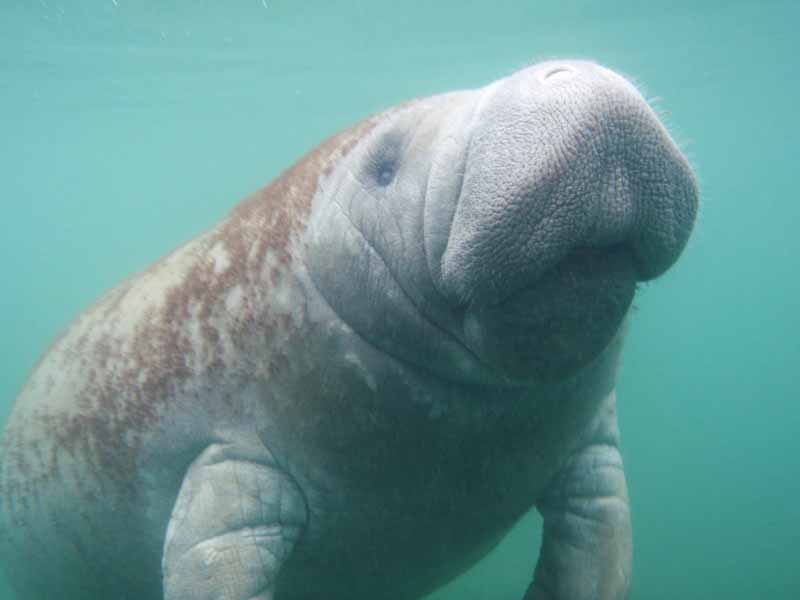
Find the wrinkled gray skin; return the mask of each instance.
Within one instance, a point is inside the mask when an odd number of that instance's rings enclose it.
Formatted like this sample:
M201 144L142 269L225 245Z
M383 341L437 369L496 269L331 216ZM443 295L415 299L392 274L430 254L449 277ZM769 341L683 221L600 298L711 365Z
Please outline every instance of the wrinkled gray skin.
M31 375L6 426L0 456L0 560L22 599L306 600L417 598L452 578L484 556L531 506L545 517L540 556L526 599L607 600L624 598L631 578L631 528L613 390L625 320L637 283L661 275L677 258L691 234L698 192L688 165L637 90L618 75L591 63L556 61L532 66L480 89L413 101L360 123L328 141L232 212L223 222L102 297L56 341Z

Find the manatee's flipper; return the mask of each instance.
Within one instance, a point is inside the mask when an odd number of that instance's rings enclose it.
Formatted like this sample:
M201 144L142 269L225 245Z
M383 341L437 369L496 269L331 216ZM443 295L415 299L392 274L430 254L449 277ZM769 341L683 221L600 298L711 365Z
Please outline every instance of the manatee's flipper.
M558 474L537 506L544 519L544 532L541 550L533 581L525 596L525 600L622 600L626 598L630 580L632 545L628 495L620 450L614 398L612 393L608 406L590 443L581 448Z
M294 480L278 468L265 449L242 448L234 445L215 444L208 447L190 466L183 481L167 530L163 559L164 600L273 600L276 580L280 568L291 552L306 523L307 509L304 497Z

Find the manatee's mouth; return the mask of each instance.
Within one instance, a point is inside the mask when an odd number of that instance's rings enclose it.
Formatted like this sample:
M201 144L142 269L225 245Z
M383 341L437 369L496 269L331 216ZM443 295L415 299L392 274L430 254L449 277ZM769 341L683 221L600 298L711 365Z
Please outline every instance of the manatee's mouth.
M574 251L525 289L496 304L469 304L464 317L464 340L469 349L493 369L515 379L553 380L566 377L581 369L602 353L616 335L631 304L636 290L637 270L634 256L627 246L619 245L605 248L581 249Z

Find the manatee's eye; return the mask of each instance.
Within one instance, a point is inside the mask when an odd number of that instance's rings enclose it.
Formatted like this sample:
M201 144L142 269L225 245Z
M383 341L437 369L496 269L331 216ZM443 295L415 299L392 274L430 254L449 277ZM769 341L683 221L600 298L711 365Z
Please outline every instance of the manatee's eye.
M367 164L367 169L369 177L380 187L386 187L393 181L399 168L400 160L400 155L402 148L402 142L398 135L386 134L380 141L369 153Z
M383 187L388 186L393 179L396 171L395 165L391 161L387 161L383 164L382 164L377 167L376 180L378 184Z

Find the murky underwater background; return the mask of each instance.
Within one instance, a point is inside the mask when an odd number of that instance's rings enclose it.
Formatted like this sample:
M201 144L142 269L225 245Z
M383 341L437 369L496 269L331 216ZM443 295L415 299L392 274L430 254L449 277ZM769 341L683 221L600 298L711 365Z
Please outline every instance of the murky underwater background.
M241 197L261 186L325 136L367 114L413 96L482 85L533 60L555 57L593 58L634 78L653 99L698 171L702 189L702 209L696 232L684 257L670 274L644 288L636 304L618 396L635 535L634 599L800 599L800 276L799 111L800 3L684 0L665 2L405 0L277 1L0 0L0 286L0 423L5 418L29 368L60 328L102 291L216 221ZM521 598L536 559L541 521L531 513L486 561L431 599ZM0 581L0 599L14 598Z

